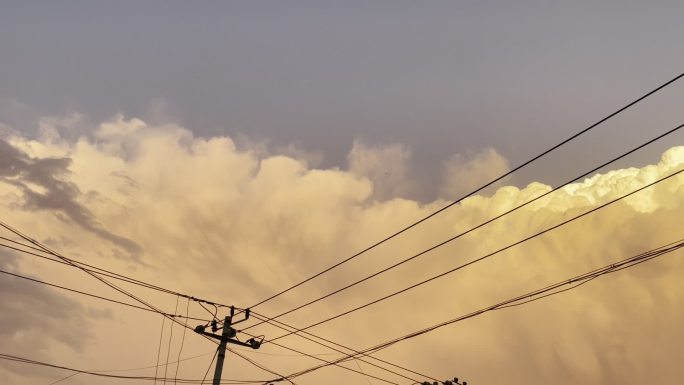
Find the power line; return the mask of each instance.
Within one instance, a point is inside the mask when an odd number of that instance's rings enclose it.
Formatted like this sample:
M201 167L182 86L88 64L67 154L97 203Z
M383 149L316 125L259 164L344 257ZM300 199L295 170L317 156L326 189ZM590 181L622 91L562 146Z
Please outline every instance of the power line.
M126 369L104 370L93 370L91 371L101 373L122 372L135 371L139 370L152 369L157 367L160 365L150 365L150 366L131 368ZM208 352L210 353L206 353L189 357L172 362L177 364L181 362L190 360L213 354L213 352ZM79 371L67 376L53 382L47 385L53 385L66 380L81 373Z
M528 206L574 182L582 179L607 166L620 160L645 147L659 140L680 130L684 125L682 124L661 134L602 164L589 170L526 202L504 212L477 225L457 234L422 251L398 262L326 294L316 298L289 310L285 311L261 321L244 329L245 330L258 326L268 321L274 320L286 315L294 312L337 294L357 285L376 277L448 244L487 225L523 208Z
M155 313L159 313L151 309L128 303L97 295L85 292L59 285L40 280L0 269L0 273L22 279L56 288L90 297L130 307L137 309ZM205 319L183 316L178 314L166 313L163 312L164 315L176 318L184 318L199 321L207 321ZM1 243L0 246L4 246Z
M623 260L556 283L498 303L458 317L431 326L388 341L363 350L364 353L374 352L386 348L395 344L433 331L440 328L493 311L524 304L553 295L558 294L577 287L601 276L622 270L659 257L680 249L684 247L684 241L681 240ZM334 361L329 364L324 364L291 374L287 378L295 378L341 361L355 358L355 353ZM558 290L560 287L571 285L569 289Z
M375 357L369 356L371 358L375 360L395 367L406 371L412 373L417 374L423 377L432 379L433 377L392 363L388 361ZM46 259L50 261L61 263L71 266L71 264L57 260L53 259L24 250L0 243L0 247L1 246L7 247L13 250L32 255L40 257ZM210 301L202 300L198 302L202 308L203 308L215 318L217 309L213 313L202 304L204 303L209 304L215 306L224 306ZM303 332L311 336L323 340L351 351L355 351L355 350L338 343L332 341L315 335L311 333ZM90 265L93 269L108 271L107 272L108 276L116 279L119 274ZM332 349L341 353L346 354L346 352L341 351L315 340L308 338L306 338L322 346ZM361 361L370 365L375 366L382 369L394 374L401 376L400 374L364 360ZM148 308L138 306L129 304L129 306L139 309L157 313L156 311ZM178 293L179 296L186 298L189 300L196 300L195 297ZM188 318L204 322L209 322L208 320L190 317ZM148 284L142 281L137 280L130 278L136 282L140 282L144 284L144 287L148 287ZM73 262L81 264L86 265L78 260L73 259L68 259ZM164 291L171 294L177 293L172 290L164 289ZM280 322L281 325L284 325L293 329L297 329L294 327ZM103 274L98 271L90 270L92 272L96 274ZM184 333L188 327L186 322L183 326L184 326ZM54 285L57 287L67 290L72 291L70 289ZM14 242L20 244L24 246L30 247L29 245L23 244L19 242ZM42 249L32 248L39 251L44 252ZM177 314L176 317L181 318L185 318ZM302 355L310 356L311 355L300 353ZM78 292L82 294L90 295L86 293ZM48 284L44 282L40 281L38 282ZM287 329L282 329L286 331L290 331ZM5 227L9 225L4 224ZM167 315L174 316L167 313ZM120 301L114 301L118 303ZM24 236L23 234L19 236Z
M93 273L89 274L98 279L112 288L125 294L148 306L151 309L156 309L151 305L146 303L142 300L136 297L131 294L126 292L98 276ZM681 75L648 94L626 106L622 109L609 116L603 120L595 124L594 126L599 124L611 117L621 112L637 102L664 87L670 83L675 81L684 74ZM562 143L535 158L518 167L521 168L549 152L560 146L564 144L565 142ZM449 207L449 205L438 212L434 213L420 221L396 234L397 235L438 213ZM592 128L592 126L579 133L572 137L566 140L566 142L569 141L580 135L585 132ZM89 272L81 267L71 264L75 267L77 267L87 272ZM156 311L165 316L167 315L160 311ZM490 182L490 184L495 183L497 180ZM395 236L390 236L392 237L385 239L388 240ZM470 194L475 193L480 190L477 190ZM515 171L517 169L513 169L511 173ZM452 205L458 202L452 202ZM486 185L481 188L488 187ZM505 177L505 175L499 178ZM381 241L382 243L386 241ZM59 256L60 258L64 257Z
M97 279L111 288L137 301L174 322L187 328L187 325L184 325L172 317L168 317L165 313L156 308L152 305L134 295L122 289L101 277L95 272L89 271L76 263L78 262L70 259L59 254L15 229L0 220L0 226L1 226L9 230L23 239L44 250L48 253L57 257L66 262L70 265L83 271ZM284 346L280 344L273 344L311 357L312 357L318 360L326 361L319 358ZM372 377L382 381L397 385L398 384L376 376L368 375L358 372L363 375ZM336 365L354 372L357 372L355 370L339 365ZM203 302L216 306L216 304L212 302ZM203 336L209 340L215 342L207 337Z
M131 298L144 305L148 308L154 311L173 322L174 322L187 328L187 325L184 325L173 317L168 316L167 314L146 301L123 289L108 281L97 274L87 269L68 258L63 256L37 241L25 235L1 221L0 222L0 226L4 227L23 239L42 249L47 253L60 259L72 266L81 270L109 287ZM210 340L207 336L202 336L206 339Z
M56 285L26 277L22 276L12 273L6 272L7 274L22 278L28 279L35 282L57 287L66 290L78 292L78 293L90 296L94 296L90 294L82 292ZM168 318L168 317L175 316L171 318L174 322L178 323L182 326L187 329L188 328L187 324L182 324L175 320L174 317L184 317L177 315L170 315L166 313L142 307L136 305L128 304L132 307L139 309L153 312L158 313ZM393 384L397 384L393 382L375 376L364 374L366 373L359 373L364 375ZM317 357L298 351L292 350L302 355L312 357L318 359ZM278 344L274 344L274 345L291 350L290 348L285 347L285 345ZM346 369L356 372L355 370L340 366ZM125 303L117 301L111 300L117 303L125 304ZM195 319L204 322L207 320L201 319ZM154 378L150 377L152 379L157 378L156 375ZM190 317L191 320L195 318ZM99 296L95 296L96 297L100 298Z
M681 128L683 126L679 126L675 128L635 148L608 162L607 162L600 166L570 181L565 184L560 186L555 189L550 191L543 195L538 197L533 200L526 203L496 217L472 229L467 231L466 233L462 233L439 245L421 253L420 255L424 254L424 253L444 244L478 228L483 226L490 222L510 213L510 212L514 211L539 199L573 181L580 179L585 176L605 166L622 158L643 147L667 135L668 135ZM380 361L413 373L419 374L425 377L430 377L425 375L397 365L395 365L386 361L381 360ZM346 349L354 351L353 349L343 346L345 345L340 345L329 340L325 340L327 341L343 347ZM213 314L207 309L205 308L208 312L212 314L212 317L215 317L216 310ZM212 302L206 302L214 306L217 306ZM415 258L416 256L409 258L409 260ZM271 319L279 317L279 315L275 317L271 317ZM317 336L310 334L317 338L322 338ZM365 361L363 361L369 364L376 365ZM383 272L389 270L389 268L382 271ZM289 326L293 329L297 329L295 327ZM327 345L322 345L329 348L331 348ZM377 360L379 360L375 357L370 357ZM262 323L267 320L262 319ZM289 332L291 330L283 329ZM336 349L332 349L340 352L342 352ZM390 371L391 372L396 374L394 371ZM189 296L185 297L194 298ZM202 303L199 304L203 307ZM376 273L374 276L380 273ZM358 280L357 283L361 283ZM174 291L166 290L170 292ZM319 343L321 343L317 341L313 341ZM291 310L287 313L292 312ZM24 246L28 246L23 244L22 244ZM392 267L396 267L396 265ZM365 280L369 278L365 278ZM257 325L253 325L252 327ZM109 272L115 274L115 273ZM55 261L57 260L52 260ZM403 260L406 261L408 260ZM142 281L137 281L140 282ZM351 286L346 286L349 287Z
M61 286L52 284L42 281L27 277L21 276L17 274L6 272L7 274L26 279L36 282L56 287L62 289L76 292L83 295L92 296L103 299L105 297L101 297L71 289ZM275 345L296 352L301 356L305 356L310 357L317 358L317 356L306 353L288 348L284 345L280 344L273 344ZM131 304L126 305L130 306L134 308L151 312L158 313L157 311L147 308ZM203 322L209 322L205 319L194 318L189 316L187 319L191 319L196 320ZM186 318L179 315L174 315L166 313L163 313L164 315L181 318ZM379 377L372 376L373 378L387 382L387 381ZM120 301L112 300L114 302L122 304L126 304ZM180 324L186 329L190 328L185 324ZM351 371L356 372L355 370L340 366L341 367ZM385 361L383 361L397 367L400 367ZM432 378L426 375L421 374L424 377ZM357 372L358 374L367 375L363 373ZM17 249L15 250L23 252L23 250ZM390 382L389 383L395 384L396 383ZM1 243L0 246L4 246ZM411 371L406 369L404 370ZM373 365L372 363L369 364Z
M201 382L201 384L204 384L207 376L215 360L219 350L218 351L218 347L207 369Z
M648 141L597 167L527 202L503 213L449 239L433 247L400 262L341 289L289 311L285 312L273 317L269 317L262 315L261 322L250 326L243 331L266 322L284 330L289 332L293 331L285 328L270 321L296 310L330 296L389 270L448 243L517 210L530 204L569 184L585 177L627 156L656 141L681 129L684 125L680 125ZM372 356L368 357L419 375L436 380L431 377L397 365L384 361ZM318 336L308 333L312 336L352 351L356 352L355 350ZM330 348L331 347L313 339L304 337L306 339ZM283 323L281 324L295 330L296 328ZM375 365L366 361L362 361L368 364ZM254 314L259 315L257 312L251 312ZM341 352L340 350L332 348L336 351Z
M389 365L407 372L419 375L425 378L436 379L430 376L407 368L370 355L363 354L354 349L313 334L304 331L303 334L295 333L302 338L328 348L342 354L348 354L348 353L309 337L310 336L327 342L340 347L351 351L355 353L359 353L364 356ZM257 313L253 312L252 313L256 318L266 322L282 330L289 332L296 330L296 328L278 321L273 322L260 317ZM358 360L372 366L404 378L415 381L415 379L396 372L387 368L359 358ZM239 332L252 336L243 330Z
M0 239L11 242L17 245L39 252L47 254L60 259L56 259L52 258L26 250L20 249L13 246L4 244L0 245L4 247L53 262L73 267L73 263L78 264L80 269L85 271L94 273L114 279L161 292L189 299L199 303L209 304L221 307L230 307L230 306L190 295L165 288L124 275L99 267L77 260L58 255L48 249L38 248L34 246L4 237L0 237ZM21 233L4 222L0 221L0 226L17 235L31 243L35 244L38 242Z
M398 383L379 377L373 375L367 374L357 370L340 365L341 360L329 361L316 356L311 354L306 353L301 351L273 341L273 345L298 354L326 363L330 365L334 365L346 370L362 375L367 377L376 379L381 381L387 383L395 385L399 385ZM267 382L277 382L285 380L282 378L280 379L272 380ZM258 337L247 332L243 332L248 336L253 337Z
M246 349L240 349L240 351L244 352L248 352L252 354L268 356L277 357L301 357L304 355L300 354L294 354L276 353L272 353L262 352L258 350L252 350L248 349L244 348ZM337 353L311 353L311 355L318 356L338 356L341 354Z
M167 350L166 362L164 370L164 378L168 377L167 376L167 372L169 363L169 359L171 350L171 346L173 333L173 324L171 324ZM176 297L176 301L174 313L178 312L178 306L179 298L181 297ZM164 381L164 385L166 384L166 381ZM187 320L186 318L186 322L187 324Z
M112 289L131 298L157 313L166 317L179 324L181 323L169 316L164 312L158 309L152 305L101 277L99 273L83 266L91 266L66 257L52 250L46 246L10 226L0 220L0 227L3 227L16 235L29 242L33 245L38 247L44 252L58 258L69 266L74 267L86 273ZM109 274L116 275L129 279L142 285L154 286L143 282L126 277L120 274L114 273L101 269ZM179 293L166 290L171 294L177 295L183 297L189 298L195 301L199 299ZM24 252L33 255L37 254L5 245L0 246L8 247L17 251ZM213 304L214 303L202 300L200 301ZM166 289L158 288L162 290ZM45 258L51 260L50 258Z
M325 319L307 326L263 342L265 344L280 339L300 331L308 329L347 315L405 292L428 283L483 260L507 250L568 224L633 195L682 173L684 169L668 175L612 200L548 228L485 255L432 277L390 294L380 298Z
M86 370L78 369L44 362L12 355L0 353L0 359L10 361L58 369L70 371L80 374L85 374L100 377L131 380L141 380L148 381L163 380L163 378L148 376L129 376L110 374ZM242 384L249 384L262 383L265 381L259 380L222 380L221 384L231 384L235 385ZM178 379L178 383L189 384L201 384L201 380L195 379Z
M473 195L498 182L557 149L633 106L683 77L684 73L682 73L652 90L634 100L612 113L586 128L576 133L564 140L530 159L515 167L491 181L452 202L432 213L388 236L358 252L307 278L269 297L254 304L249 308L254 308L274 299L338 267L343 264L352 260L365 253L413 228L444 211L457 204L464 199Z
M361 372L364 372L358 360L354 360L354 361ZM367 380L366 381L368 385L372 385L372 384L368 378L366 377L363 378Z
M20 275L13 273L0 270L0 272L15 277L24 279L69 291L75 292L80 294L105 300L119 304L126 305L137 309L155 313L155 311L147 308L110 299L87 293L76 290L53 284L43 281ZM174 314L164 313L166 315L172 317L182 318L195 320L205 322L208 320ZM299 353L299 356L315 356L303 353ZM188 324L183 324L184 330L184 335ZM163 323L162 325L162 331L160 335L160 343L161 341L161 335L163 335ZM164 365L157 363L157 367ZM180 363L181 360L175 361ZM422 376L428 377L426 374ZM180 350L179 352L179 359L180 357ZM161 343L160 348L161 350ZM177 378L177 371L176 376Z
M573 285L569 289L577 288L583 284L607 274L613 273L665 255L680 249L684 247L684 241L680 240L675 243L652 250L594 270L527 293L496 304L438 324L423 329L375 346L370 350L375 351L390 346L398 342L419 336L435 330L439 328L477 316L490 311L502 309L514 306L518 306L567 291L567 289L557 290L561 287L568 285Z
M126 305L141 310L153 312L153 310L135 305L130 304L106 298L72 289L24 276L2 270L0 272L11 276L54 287L92 297L105 300L119 304ZM174 314L164 313L166 315L172 317L176 317L201 321L206 321L206 320L187 316L187 308L186 311L186 316L183 316ZM161 353L161 340L163 333L164 323L163 321L160 336L159 353ZM157 369L161 366L165 366L170 363L163 364L158 363L154 366L146 367L147 368L153 368ZM182 349L182 343L179 352L179 358L176 362L172 362L171 364L181 362L180 356ZM57 381L58 382L65 380L79 373L75 373L65 378L63 378ZM159 378L155 372L154 378L161 379L166 379L166 376ZM187 328L187 324L184 324L184 335ZM177 379L177 370L174 379ZM167 318L163 318L164 321ZM169 337L170 342L171 337ZM178 369L178 364L176 368Z
M176 364L176 368L174 378L174 385L176 382L176 380L178 376L178 370L179 370L181 354L183 349L186 332L188 328L187 323L187 317L189 313L189 309L190 301L188 298L186 301L187 302L186 307L186 316L184 324L183 332L179 350L178 352L178 356Z
M247 357L242 354L234 349L228 348L228 350L249 363L258 368L269 373L277 376L281 378L285 377L281 374L270 369L254 360ZM296 383L289 379L285 379L292 385L296 385Z
M162 318L162 322L160 330L160 334L158 347L157 358L155 368L155 373L154 377L155 377L154 383L156 384L157 380L156 380L158 372L159 366L160 366L159 362L161 351L162 346L162 342L164 327L166 319L167 318Z

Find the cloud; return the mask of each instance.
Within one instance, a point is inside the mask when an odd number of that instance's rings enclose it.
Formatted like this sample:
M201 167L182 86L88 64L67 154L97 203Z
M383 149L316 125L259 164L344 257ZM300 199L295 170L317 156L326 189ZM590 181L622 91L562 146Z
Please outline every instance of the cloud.
M323 269L445 205L446 201L419 202L402 196L412 190L409 147L397 144L373 147L357 142L350 152L348 170L315 168L295 152L271 153L263 148L238 147L229 137L196 138L185 128L174 125L152 125L141 120L120 117L100 125L92 137L69 140L38 141L14 135L2 149L2 208L13 223L42 240L53 239L64 252L121 272L131 268L75 219L65 224L47 213L58 209L78 219L77 209L61 201L70 199L105 229L140 246L142 265L133 276L198 296L246 306ZM491 313L394 346L379 353L381 357L441 378L463 376L471 383L589 383L618 384L628 382L676 383L681 374L676 358L684 339L679 329L684 320L683 262L681 252L602 278L573 291L532 304ZM684 178L676 177L606 209L426 285L315 329L311 331L356 348L366 347L682 238L679 218L684 217ZM583 212L684 167L684 147L672 147L655 165L607 171L566 187L521 210L399 268L282 319L301 327L410 285L488 253ZM489 196L475 196L351 262L255 310L272 316L390 265L552 189L542 182L535 182L523 187L501 186ZM96 349L65 355L74 359L86 357L97 366L140 366L155 360L160 321L145 314L138 319L113 307L114 321L108 324L109 334L96 336L100 345L108 344L111 351L95 354ZM507 161L491 148L476 154L452 157L446 164L445 194L456 194L508 169ZM332 368L301 379L298 384L347 384L352 377ZM276 370L289 372L316 364L310 360L270 356L263 361ZM321 352L325 349L289 337L282 342L309 352ZM207 363L185 366L187 377L202 376ZM172 312L174 299L161 296L150 299ZM272 338L282 332L263 326L254 331ZM265 375L245 366L243 372L262 379ZM43 200L33 197L60 193L65 195ZM265 344L264 353L285 353ZM11 205L22 201L23 211ZM22 259L16 261L22 269L27 262ZM369 373L386 375L364 366ZM200 344L197 353L210 349ZM40 274L58 274L45 269Z
M443 196L453 200L461 197L471 192L490 181L509 171L510 166L508 161L493 148L487 148L477 153L457 154L450 157L444 164L444 180L442 190Z
M48 351L57 345L65 345L75 352L82 353L85 347L92 339L91 326L83 306L77 302L67 298L50 288L3 274L0 278L0 289L3 299L0 303L0 339L2 343L2 352L38 359L45 359L49 357ZM0 269L16 274L27 275L18 268L18 253L0 249ZM45 371L23 365L10 364L6 361L0 361L0 367L19 375L33 377L45 375ZM0 378L8 379L7 374L0 371Z
M410 176L410 170L411 150L404 144L394 144L379 146L370 146L356 139L347 157L348 168L355 175L366 178L373 183L373 197L379 200L384 200L406 196L414 190Z
M0 177L3 181L20 189L22 193L22 199L21 206L27 210L42 210L66 214L67 218L73 221L82 227L115 244L125 250L131 258L137 258L140 251L140 247L130 240L116 235L103 228L93 217L89 210L77 201L80 194L78 187L73 183L66 180L71 162L70 158L33 158L14 147L6 141L0 139Z

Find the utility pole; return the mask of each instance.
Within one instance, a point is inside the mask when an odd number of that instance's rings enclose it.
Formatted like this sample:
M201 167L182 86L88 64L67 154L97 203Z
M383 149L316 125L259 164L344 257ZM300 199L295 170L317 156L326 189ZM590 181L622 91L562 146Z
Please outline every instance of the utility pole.
M264 338L259 339L251 338L244 342L235 339L237 332L232 326L238 323L243 322L249 319L250 310L246 309L244 313L245 315L244 319L233 323L235 308L231 306L230 311L230 316L226 316L224 320L223 326L219 328L216 320L211 321L211 325L213 333L206 332L205 330L208 325L199 325L193 330L197 333L214 339L219 340L218 354L213 381L213 385L219 385L221 380L223 366L225 358L225 354L228 343L249 347L253 349L259 349ZM223 329L221 335L213 334L220 329Z

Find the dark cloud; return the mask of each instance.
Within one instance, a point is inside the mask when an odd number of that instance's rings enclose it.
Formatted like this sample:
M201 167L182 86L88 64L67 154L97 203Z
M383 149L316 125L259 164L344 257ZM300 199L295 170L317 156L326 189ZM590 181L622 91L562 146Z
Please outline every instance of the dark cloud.
M140 258L141 248L131 240L109 232L99 224L90 211L78 202L77 198L81 193L76 185L66 180L69 173L68 168L71 162L70 158L47 158L39 159L33 158L22 152L4 140L0 140L0 180L13 185L21 189L23 194L23 208L31 210L45 210L61 213L83 228L111 242L126 251L126 256L136 260ZM42 191L38 191L30 186L36 186Z
M46 358L48 349L58 342L66 345L75 351L81 351L92 337L86 315L86 309L78 303L45 286L8 276L0 279L0 292L2 296L0 303L0 337L3 353L40 359ZM15 253L0 249L0 269L22 275L29 275L17 269ZM13 364L0 360L0 366L15 373L36 375L35 368L29 366Z

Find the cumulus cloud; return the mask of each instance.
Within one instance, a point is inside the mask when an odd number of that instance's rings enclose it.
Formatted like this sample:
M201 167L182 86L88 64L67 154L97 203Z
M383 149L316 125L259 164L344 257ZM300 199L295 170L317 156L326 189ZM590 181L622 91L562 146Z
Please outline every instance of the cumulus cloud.
M410 170L411 150L404 144L393 144L378 146L371 146L357 140L354 144L347 157L349 170L355 175L369 179L373 184L373 197L379 200L385 200L398 197L404 197L414 190L410 177Z
M443 196L452 199L457 199L505 173L509 170L509 162L493 148L487 148L477 153L455 154L445 161L444 168L444 178L442 190Z
M111 233L98 223L87 208L78 202L80 192L77 186L66 179L69 173L70 159L64 157L35 159L15 148L5 140L0 140L0 177L2 181L18 188L21 192L21 206L28 210L44 210L64 214L68 218L84 228L113 243L125 250L133 258L137 258L140 251L140 247L130 240Z
M3 149L2 209L10 220L42 240L53 239L64 252L126 272L131 266L113 256L92 231L84 231L38 212L12 206L12 202L28 202L32 194L45 194L60 185L30 182L34 167L77 192L78 202L102 227L139 245L145 266L134 271L135 276L161 285L245 307L328 266L445 205L446 201L420 202L400 197L410 190L410 151L403 145L373 147L357 142L349 153L349 170L315 168L294 154L269 153L260 148L238 148L229 137L196 138L186 129L173 125L155 126L138 119L118 118L100 125L92 138L44 141L11 136ZM444 379L458 374L473 383L553 384L648 382L674 385L683 374L675 358L684 342L679 326L684 322L681 252L606 277L560 296L476 318L397 345L377 354L383 358ZM563 228L416 289L311 331L359 349L369 346L684 237L678 220L684 216L684 178L679 176ZM397 269L283 319L301 327L402 288L483 255L581 213L684 167L684 147L673 147L654 165L609 171L568 186L519 211ZM525 187L502 186L489 196L473 196L420 226L323 277L255 310L272 315L328 292L411 255L552 189L537 181ZM124 360L136 358L136 364L154 362L158 338L159 319L139 318L133 326L115 311L109 334L95 337L112 348L96 358L125 366ZM491 148L478 154L454 157L447 162L445 193L456 194L508 169L507 161ZM299 357L259 356L270 367L285 373L317 364ZM351 376L333 369L299 379L298 384L348 384ZM283 343L318 353L324 349L289 337ZM185 368L188 377L207 368L205 362ZM254 331L272 338L282 332L265 326ZM140 350L120 357L134 339ZM266 376L245 365L244 372L259 378ZM285 353L265 344L264 353ZM367 366L367 372L390 377ZM173 299L163 303L173 311Z

